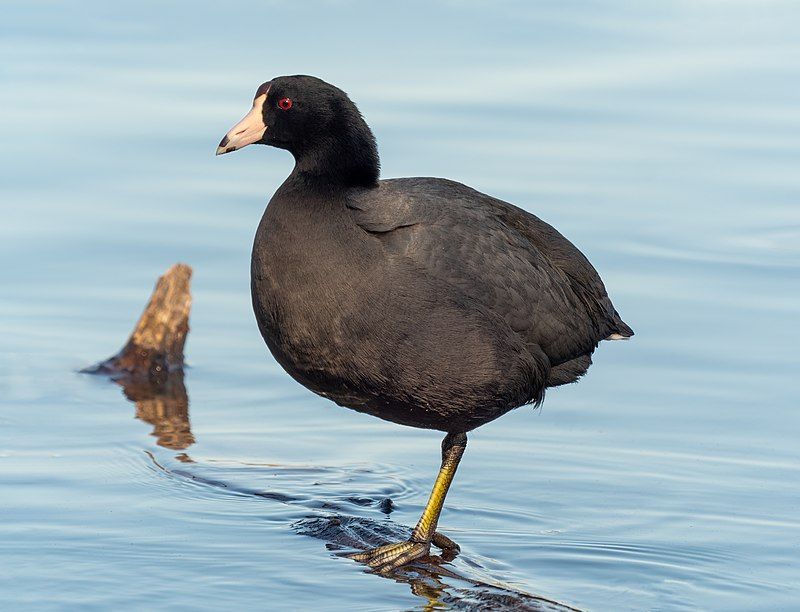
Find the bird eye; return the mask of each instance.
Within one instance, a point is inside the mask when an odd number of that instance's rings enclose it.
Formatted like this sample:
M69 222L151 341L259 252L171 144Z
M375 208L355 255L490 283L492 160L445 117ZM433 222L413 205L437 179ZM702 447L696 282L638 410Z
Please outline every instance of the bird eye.
M286 97L279 100L278 105L280 109L285 111L290 109L292 107L293 103L291 99L287 97Z

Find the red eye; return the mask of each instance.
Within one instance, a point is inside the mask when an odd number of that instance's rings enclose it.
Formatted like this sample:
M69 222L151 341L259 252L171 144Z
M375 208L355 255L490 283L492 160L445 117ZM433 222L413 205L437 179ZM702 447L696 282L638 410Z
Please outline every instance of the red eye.
M286 98L282 98L278 103L278 106L280 109L285 111L290 109L292 107L293 103L291 99L287 97L284 97Z

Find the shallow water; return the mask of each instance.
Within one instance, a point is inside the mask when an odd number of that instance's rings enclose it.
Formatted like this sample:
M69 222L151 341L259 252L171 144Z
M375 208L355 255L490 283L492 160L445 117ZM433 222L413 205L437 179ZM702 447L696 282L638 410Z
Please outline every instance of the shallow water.
M792 609L800 602L800 509L797 394L800 288L800 72L796 3L738 2L491 4L423 3L397 8L350 2L228 4L217 9L186 3L5 3L0 24L2 132L0 255L0 603L4 609L98 608L213 609L233 605L280 609L383 610L468 607L492 585L496 604L593 609ZM521 409L473 433L440 525L462 548L460 556L430 572L384 579L337 555L339 541L402 533L416 522L438 466L439 434L394 426L335 406L298 386L272 361L259 337L249 305L249 255L252 236L267 198L292 168L287 154L257 146L215 160L218 139L246 111L255 86L273 75L310 72L343 86L358 103L379 138L384 176L433 175L453 178L532 210L574 239L600 270L619 310L638 334L631 342L604 343L582 383L550 392L543 410ZM114 383L75 372L117 351L138 316L156 277L177 260L194 266L192 329L188 344L188 409L159 414L153 403L133 404Z

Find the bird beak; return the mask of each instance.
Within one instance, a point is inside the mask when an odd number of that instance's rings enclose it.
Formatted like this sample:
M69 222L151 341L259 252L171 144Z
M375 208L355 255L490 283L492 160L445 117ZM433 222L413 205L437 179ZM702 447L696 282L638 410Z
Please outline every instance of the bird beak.
M263 116L263 109L267 96L265 92L254 99L253 106L249 113L227 133L220 143L216 151L216 155L228 153L242 148L250 144L257 142L262 139L267 129Z

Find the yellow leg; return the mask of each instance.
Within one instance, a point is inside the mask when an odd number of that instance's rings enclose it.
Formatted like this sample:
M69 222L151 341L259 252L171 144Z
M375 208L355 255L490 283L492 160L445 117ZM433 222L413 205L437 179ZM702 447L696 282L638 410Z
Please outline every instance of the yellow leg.
M414 560L429 555L431 542L442 548L458 548L453 541L436 532L437 523L448 491L466 446L467 438L465 433L447 435L442 444L442 464L427 504L419 521L408 541L383 546L360 553L349 555L352 559L364 562L382 573L391 571Z
M435 531L446 496L466 447L466 434L448 434L442 444L442 463L427 504L411 536L411 541L424 542L430 542Z

